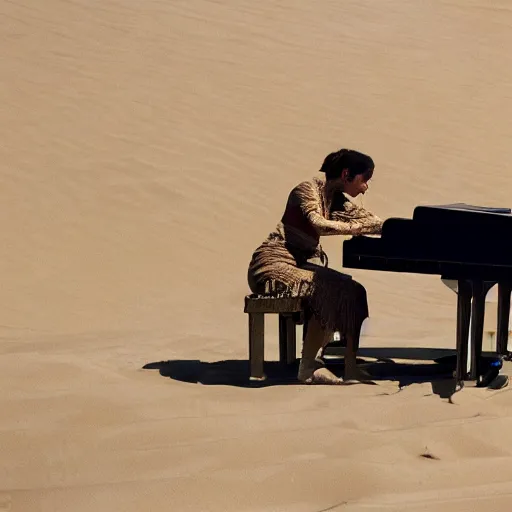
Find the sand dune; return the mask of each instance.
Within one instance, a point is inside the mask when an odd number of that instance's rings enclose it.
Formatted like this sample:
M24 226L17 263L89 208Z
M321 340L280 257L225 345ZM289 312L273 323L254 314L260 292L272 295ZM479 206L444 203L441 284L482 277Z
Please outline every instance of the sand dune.
M457 201L502 206L511 204L509 115L512 110L512 12L506 2L462 1L401 2L395 1L296 2L187 0L134 2L130 0L48 0L44 4L15 0L1 3L0 170L3 291L0 300L0 410L0 510L83 511L159 510L166 505L180 511L461 510L508 510L511 490L506 436L512 425L511 393L466 389L449 404L426 382L399 389L396 381L383 380L378 386L331 389L278 385L255 389L215 382L221 372L238 372L246 355L246 319L242 312L249 256L280 218L288 191L301 180L315 175L326 153L341 147L355 147L373 155L378 167L364 204L383 217L411 215L414 205ZM455 295L435 277L353 271L370 293L371 330L362 345L454 347ZM323 240L333 267L341 268L341 239ZM268 321L268 359L276 358L275 320ZM192 362L235 361L211 367ZM168 360L179 361L173 365L149 364Z

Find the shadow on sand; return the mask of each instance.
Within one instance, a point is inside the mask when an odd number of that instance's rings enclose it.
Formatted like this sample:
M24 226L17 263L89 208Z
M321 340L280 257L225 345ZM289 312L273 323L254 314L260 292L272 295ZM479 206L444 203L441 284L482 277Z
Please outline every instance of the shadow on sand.
M455 382L453 375L456 361L453 351L443 350L390 348L368 349L360 349L363 358L359 361L370 374L375 381L395 381L400 388L417 383L431 382L433 393L447 399L455 392ZM199 383L205 385L219 385L255 388L283 385L301 385L297 380L298 361L287 367L275 361L265 362L266 379L262 381L250 381L249 376L249 364L247 360L226 360L214 362L205 362L198 360L170 360L148 363L142 369L158 370L161 376L188 383ZM338 376L343 376L343 357L327 356L325 365ZM403 360L415 360L409 364ZM401 359L396 363L394 359Z

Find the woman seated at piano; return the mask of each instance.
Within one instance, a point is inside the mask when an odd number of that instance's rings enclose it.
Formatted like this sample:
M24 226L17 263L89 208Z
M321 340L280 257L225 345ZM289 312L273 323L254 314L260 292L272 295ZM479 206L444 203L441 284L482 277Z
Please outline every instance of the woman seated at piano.
M366 192L374 171L374 162L369 156L354 150L342 149L327 155L319 172L326 174L324 179L314 177L297 185L289 194L283 216L276 228L254 252L248 270L248 282L253 294L280 294L305 298L306 314L303 345L298 374L299 381L309 384L337 384L363 382L370 382L370 376L357 366L356 359L362 322L369 316L366 289L350 276L327 267L327 258L319 243L321 236L375 234L380 234L383 221L377 216L353 203L350 199ZM337 377L325 367L319 355L326 344L330 343L336 330L347 340L343 380Z

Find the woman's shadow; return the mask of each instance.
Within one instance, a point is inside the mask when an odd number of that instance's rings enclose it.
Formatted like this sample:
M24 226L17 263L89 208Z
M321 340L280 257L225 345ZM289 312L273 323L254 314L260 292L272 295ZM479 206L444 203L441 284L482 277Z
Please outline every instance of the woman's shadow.
M292 365L284 365L277 361L266 361L264 369L266 378L262 380L250 380L249 375L249 362L245 360L224 360L213 362L207 362L199 360L170 360L147 363L142 369L158 370L161 376L182 382L207 385L217 385L256 388L300 384L297 379L298 359ZM413 359L424 356L417 351L426 349L383 348L385 349L365 349L360 361L375 381L396 381L399 389L416 383L431 382L433 392L443 398L448 398L455 390L455 382L453 377L456 361L453 351L448 350L441 357L438 350L434 355L439 356L430 362L403 362L403 359ZM343 357L325 359L326 366L338 376L343 376ZM394 358L402 361L395 363ZM374 358L369 362L367 358Z

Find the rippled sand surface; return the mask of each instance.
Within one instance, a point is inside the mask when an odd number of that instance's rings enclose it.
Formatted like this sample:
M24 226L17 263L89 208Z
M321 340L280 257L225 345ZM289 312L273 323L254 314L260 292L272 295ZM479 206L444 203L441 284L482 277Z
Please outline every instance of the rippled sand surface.
M399 389L397 380L380 380L378 386L329 388L277 384L260 388L238 386L247 356L246 318L242 312L249 256L280 218L289 189L316 174L326 153L349 146L371 154L378 166L364 204L383 217L410 216L415 205L454 202L511 207L512 189L510 127L512 108L512 10L506 1L340 1L154 0L88 0L35 2L14 0L1 3L0 154L0 212L2 284L0 303L0 511L128 511L172 509L179 511L460 511L509 510L512 487L507 437L512 427L512 400L508 391L462 390L449 404L429 381ZM368 289L371 315L363 347L455 347L455 295L435 276L350 271ZM341 270L341 238L323 239L332 266ZM276 359L276 319L268 319L267 359Z

